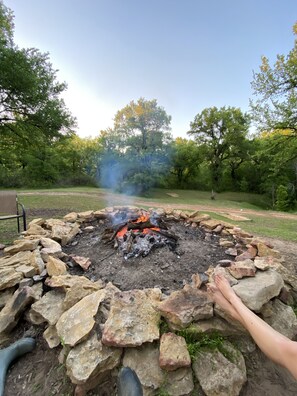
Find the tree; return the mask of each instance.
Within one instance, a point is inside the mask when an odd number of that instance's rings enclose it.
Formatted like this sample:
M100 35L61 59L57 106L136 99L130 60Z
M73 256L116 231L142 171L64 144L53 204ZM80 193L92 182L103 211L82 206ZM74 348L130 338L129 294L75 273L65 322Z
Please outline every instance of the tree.
M158 179L167 169L168 165L167 150L168 146L171 141L170 128L170 122L171 118L162 107L158 106L157 100L147 100L141 98L136 102L132 101L126 106L117 112L115 116L113 129L109 129L101 133L101 137L104 141L105 149L104 159L101 165L101 176L104 185L133 194L138 193L143 194L156 183Z
M186 187L192 177L193 178L198 172L199 166L202 160L200 151L198 146L193 140L189 140L181 138L177 138L172 144L172 149L170 157L171 161L171 172L176 178L178 188L182 188Z
M241 161L241 148L246 140L249 126L249 119L248 115L243 113L239 108L229 107L223 107L219 109L214 107L204 109L201 113L196 115L194 120L190 125L190 130L187 134L194 136L196 141L199 145L204 147L206 160L209 162L212 179L212 187L217 190L220 186L220 182L223 170L223 165L226 160L232 161L236 169L235 161Z
M251 107L253 114L255 120L262 131L271 132L282 130L291 131L285 135L288 139L297 137L297 39L295 39L294 47L287 56L283 55L278 55L275 64L271 66L267 57L263 56L260 72L254 74L252 85L254 92L257 97L256 101L251 101ZM292 29L297 36L297 22Z
M13 42L13 12L0 1L0 182L3 186L5 181L9 179L5 185L19 185L21 178L23 184L27 180L35 185L34 176L38 184L42 179L47 183L53 182L59 178L57 167L54 163L55 153L55 146L60 140L73 135L72 128L75 124L75 120L68 111L60 95L66 88L66 84L57 82L56 72L50 62L48 54L44 54L34 48L24 49L20 48Z
M59 96L66 88L66 84L57 82L56 73L50 62L48 54L43 54L35 48L19 49L13 42L13 13L0 1L0 120L0 136L11 136L16 140L21 140L25 144L31 145L43 139L50 140L59 137L63 134L72 134L71 129L74 125L74 120L66 108L64 102Z

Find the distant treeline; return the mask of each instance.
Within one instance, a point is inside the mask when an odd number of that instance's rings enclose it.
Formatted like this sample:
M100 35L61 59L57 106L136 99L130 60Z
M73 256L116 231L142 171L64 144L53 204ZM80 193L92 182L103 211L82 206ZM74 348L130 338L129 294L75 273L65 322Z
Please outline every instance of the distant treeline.
M20 49L13 41L13 14L0 0L0 187L40 187L90 185L112 188L118 191L133 194L148 194L152 187L177 188L222 191L226 190L262 193L267 193L272 206L280 210L295 208L297 192L297 41L292 50L286 57L279 55L275 64L271 66L266 58L262 57L262 64L252 83L256 99L251 105L250 113L245 113L236 107L207 108L190 120L189 139L172 138L170 124L171 118L155 99L149 100L142 98L131 102L116 113L113 127L100 132L96 138L82 139L75 134L75 120L69 112L60 96L67 84L58 82L48 56L35 49ZM253 135L249 134L251 122L258 131ZM297 33L297 23L293 29Z

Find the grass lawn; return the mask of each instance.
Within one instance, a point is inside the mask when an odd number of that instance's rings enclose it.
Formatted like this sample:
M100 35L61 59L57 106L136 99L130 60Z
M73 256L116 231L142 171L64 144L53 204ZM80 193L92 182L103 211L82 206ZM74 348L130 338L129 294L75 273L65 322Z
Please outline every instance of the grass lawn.
M266 197L257 194L237 193L225 193L217 194L215 200L210 200L210 193L206 192L182 190L170 190L154 189L150 197L145 198L141 197L134 197L117 194L113 194L109 191L104 189L82 187L70 188L27 190L22 190L18 192L20 200L25 206L28 211L28 222L35 218L41 217L48 218L54 217L61 218L66 214L72 211L98 210L107 206L116 205L133 205L135 200L140 201L143 207L149 207L152 203L156 203L156 208L159 204L167 204L173 207L177 204L203 205L214 208L243 209L251 209L255 211L259 211L259 215L248 215L252 222L237 223L226 218L209 209L209 214L216 219L222 219L231 223L237 224L242 228L256 235L265 236L294 241L297 241L297 221L290 219L271 218L268 212L262 209L269 207ZM8 221L0 221L0 243L8 244L17 237L17 231L16 220L10 220ZM173 193L179 196L173 197L167 193ZM263 214L267 214L267 216L259 216ZM55 195L56 191L60 195Z

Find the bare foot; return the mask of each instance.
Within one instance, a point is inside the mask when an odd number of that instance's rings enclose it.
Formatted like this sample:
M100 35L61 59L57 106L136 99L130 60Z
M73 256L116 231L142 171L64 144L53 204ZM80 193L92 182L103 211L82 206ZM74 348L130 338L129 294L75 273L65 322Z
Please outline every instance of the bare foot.
M233 318L241 322L241 319L239 315L235 309L230 303L223 295L219 289L213 284L208 284L207 287L208 294L211 300L218 304L223 310Z
M234 291L231 287L228 281L223 275L219 274L214 276L214 280L217 287L224 297L230 302L234 296L236 296L235 292Z

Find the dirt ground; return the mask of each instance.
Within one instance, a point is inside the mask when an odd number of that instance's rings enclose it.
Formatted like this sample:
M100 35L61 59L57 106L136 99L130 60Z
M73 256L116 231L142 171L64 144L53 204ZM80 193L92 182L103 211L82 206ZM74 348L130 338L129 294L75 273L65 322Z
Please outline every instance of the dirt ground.
M95 231L88 233L83 232L72 244L62 249L68 254L74 254L91 258L92 264L86 272L76 267L69 269L70 273L84 275L93 280L101 279L106 282L111 281L122 290L128 290L133 288L160 287L164 293L181 288L185 282L190 282L192 274L205 271L211 264L215 265L219 260L229 258L218 245L218 238L214 237L208 238L201 230L189 228L177 223L170 223L170 230L180 237L176 254L165 247L154 250L146 258L140 257L125 261L120 253L111 246L102 243L101 238L105 225L97 223ZM73 395L74 388L66 375L65 366L58 362L58 358L61 348L50 350L42 336L44 329L40 326L32 326L22 320L13 334L15 340L25 336L32 336L36 338L37 345L34 351L21 358L12 365L8 372L4 396L49 396L53 395L66 396ZM239 396L292 396L297 394L297 382L285 370L268 360L258 349L251 354L244 353L247 369L248 379ZM297 267L297 243L278 240L270 238L276 249L280 250L285 258L285 265L295 272ZM89 392L87 396L115 396L116 377L107 378L101 387ZM203 392L197 385L191 396L204 396Z

